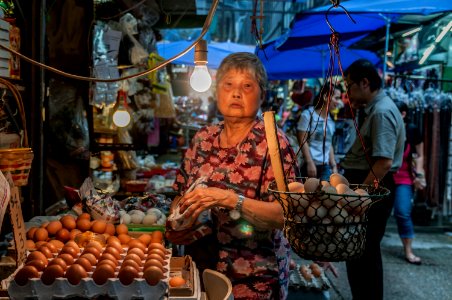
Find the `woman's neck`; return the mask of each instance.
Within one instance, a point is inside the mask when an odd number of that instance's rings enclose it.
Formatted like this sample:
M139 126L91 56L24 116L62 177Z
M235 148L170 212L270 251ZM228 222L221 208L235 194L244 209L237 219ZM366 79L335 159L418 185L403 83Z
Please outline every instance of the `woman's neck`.
M220 135L220 146L226 148L237 146L248 134L251 128L254 126L255 120L240 120L240 122L230 122L224 121L224 127Z

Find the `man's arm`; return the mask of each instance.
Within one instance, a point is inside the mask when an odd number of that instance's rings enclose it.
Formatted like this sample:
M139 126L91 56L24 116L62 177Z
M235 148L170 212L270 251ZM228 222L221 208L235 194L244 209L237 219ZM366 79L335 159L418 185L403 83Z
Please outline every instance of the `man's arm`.
M393 160L387 158L379 157L372 166L373 172L373 173L370 171L363 183L369 185L373 185L376 176L379 181L387 174L391 168Z

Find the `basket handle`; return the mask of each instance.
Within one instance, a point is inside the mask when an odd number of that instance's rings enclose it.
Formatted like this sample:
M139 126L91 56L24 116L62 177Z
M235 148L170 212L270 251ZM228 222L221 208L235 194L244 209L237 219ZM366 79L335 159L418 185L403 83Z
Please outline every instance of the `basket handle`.
M278 190L286 193L288 190L287 184L285 179L282 161L280 153L279 142L277 136L277 132L274 115L274 111L268 111L264 113L264 121L266 137L272 166ZM284 193L280 194L282 200L287 204L287 195Z
M17 104L21 117L21 119L23 127L23 131L24 133L21 138L21 143L22 147L24 147L28 148L28 139L26 121L25 116L25 112L21 95L16 86L9 81L2 78L0 78L0 84L5 86L0 88L6 88L10 90Z

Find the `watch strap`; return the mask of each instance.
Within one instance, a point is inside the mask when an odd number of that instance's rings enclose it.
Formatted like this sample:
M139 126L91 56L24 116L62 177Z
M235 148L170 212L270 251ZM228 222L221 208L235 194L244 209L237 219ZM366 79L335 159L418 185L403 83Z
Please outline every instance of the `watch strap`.
M236 205L234 209L235 210L239 212L243 211L242 210L243 203L245 198L243 195L239 194L238 196L238 200Z

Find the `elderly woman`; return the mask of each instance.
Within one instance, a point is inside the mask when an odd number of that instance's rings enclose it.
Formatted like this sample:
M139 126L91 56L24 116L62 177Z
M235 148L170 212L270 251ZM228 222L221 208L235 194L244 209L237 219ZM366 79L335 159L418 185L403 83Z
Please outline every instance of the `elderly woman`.
M191 147L186 151L175 185L182 196L173 202L173 209L177 206L187 219L197 219L201 212L211 211L211 220L205 224L197 222L189 229L178 231L168 225L166 237L175 244L185 244L186 253L191 255L198 266L204 265L214 253L212 261L216 264L210 267L225 274L232 282L234 299L283 299L287 298L290 247L281 230L284 222L282 207L267 191L269 183L275 179L267 151L267 144L263 121L256 115L265 96L266 73L261 61L252 53L234 53L224 59L216 74L216 93L218 109L224 117L224 121L199 130L191 142ZM295 170L292 166L294 155L283 132L277 131L285 171L293 176ZM199 188L189 189L195 181L202 181Z

